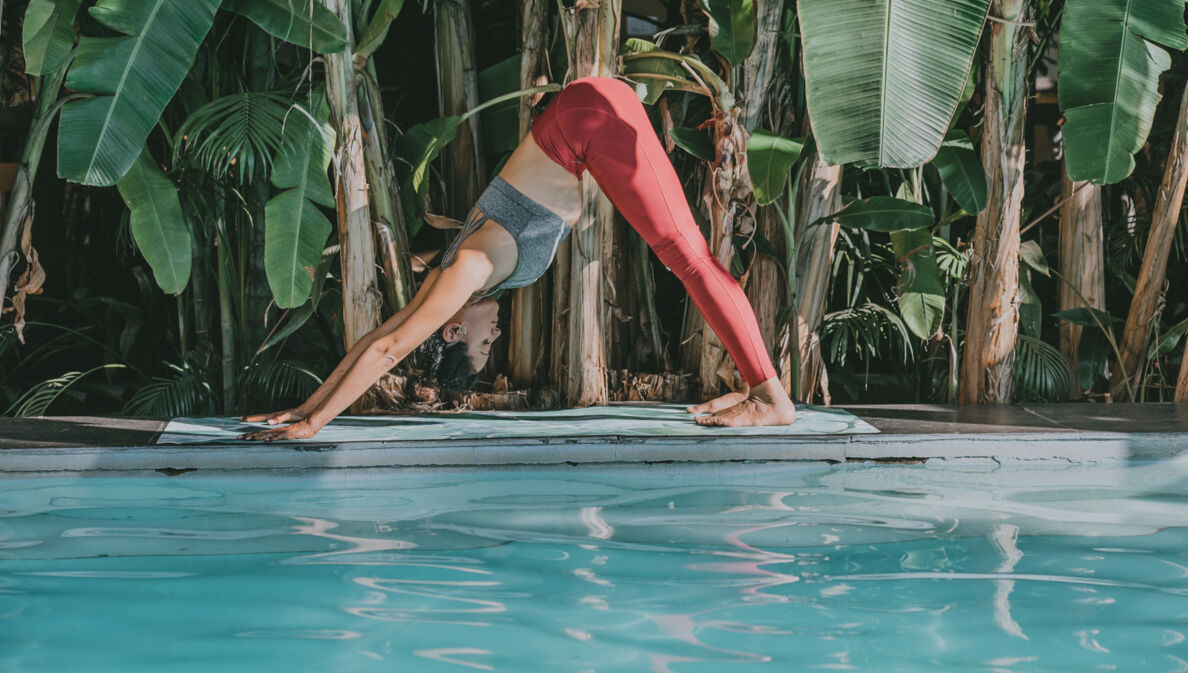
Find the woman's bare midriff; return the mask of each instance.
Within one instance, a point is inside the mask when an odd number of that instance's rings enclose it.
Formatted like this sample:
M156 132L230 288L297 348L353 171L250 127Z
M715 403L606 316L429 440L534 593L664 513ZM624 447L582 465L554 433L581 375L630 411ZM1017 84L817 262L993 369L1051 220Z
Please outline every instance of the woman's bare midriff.
M580 181L571 173L550 158L535 142L532 134L528 133L520 143L499 174L508 184L542 206L555 213L571 227L581 215Z

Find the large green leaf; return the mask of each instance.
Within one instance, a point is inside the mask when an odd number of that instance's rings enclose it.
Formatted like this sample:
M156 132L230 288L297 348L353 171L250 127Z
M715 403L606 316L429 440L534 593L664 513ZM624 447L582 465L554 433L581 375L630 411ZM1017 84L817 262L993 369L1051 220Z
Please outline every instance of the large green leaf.
M932 162L937 169L945 187L961 207L968 213L973 214L980 213L988 204L987 181L983 165L977 152L973 148L964 132L957 131L942 144Z
M709 17L709 30L712 48L724 57L733 66L739 65L746 59L753 49L755 43L756 25L754 0L703 0L703 7Z
M311 47L318 53L339 53L347 46L345 27L335 14L323 5L320 0L274 0L227 0L224 6L247 18L269 34L282 40L300 46ZM312 31L310 23L310 13L311 3L313 9Z
M647 105L654 105L667 89L689 89L693 84L678 61L667 58L645 58L624 59L622 74L637 82L636 87L642 101ZM645 54L659 50L657 46L649 41L638 38L629 38L624 42L622 53L626 55ZM638 91L642 86L643 92Z
M713 161L715 157L715 151L713 143L708 134L703 130L685 127L674 127L669 130L669 134L677 146L694 156L705 161Z
M131 231L134 240L153 271L155 279L163 291L169 294L179 294L187 284L191 269L191 235L184 219L176 187L161 171L145 148L117 185L118 190L130 211Z
M1069 177L1074 180L1090 180L1106 184L1118 182L1130 174L1134 167L1133 155L1146 142L1160 95L1158 88L1160 74L1170 67L1170 56L1160 45L1179 50L1188 47L1184 14L1184 0L1068 0L1062 25L1059 61L1059 94L1066 121L1062 128Z
M843 226L856 227L873 231L888 232L903 230L915 230L930 227L934 222L934 215L927 206L902 199L886 196L877 196L866 199L855 200L838 212L823 219L828 221L836 220Z
M96 96L64 105L61 115L58 143L58 176L72 181L95 186L113 186L136 161L148 135L189 70L198 47L211 27L220 0L100 0L89 12L105 27L127 35L115 38L81 37L75 60L67 74L66 87Z
M771 204L783 193L789 170L799 157L804 147L804 141L789 139L762 129L756 129L750 136L747 149L747 164L757 202L761 205Z
M931 160L943 140L962 95L990 0L798 0L808 107L821 154L828 163L869 162L883 166L908 167Z
M25 73L31 75L44 75L54 72L64 64L74 43L75 33L73 25L82 0L30 0L23 22L23 52L25 60Z
M420 228L425 212L425 202L428 192L428 166L446 145L454 139L461 117L457 116L448 116L415 125L397 140L397 152L401 165L405 170L401 193L410 235L414 235Z
M932 243L931 233L927 228L911 231L892 231L890 236L895 254L901 265L898 300L900 314L908 327L914 334L923 339L932 339L940 328L945 308L945 293Z
M327 105L320 105L312 119L304 109L296 107L290 112L271 178L274 185L283 191L268 201L265 208L265 271L279 308L293 308L303 305L310 295L316 268L322 255L324 245L333 228L330 222L315 204L333 208L336 201L326 172L334 153L335 133L328 121L329 111Z
M381 0L380 4L355 48L354 52L356 61L367 59L386 38L392 21L398 16L404 4L404 0Z

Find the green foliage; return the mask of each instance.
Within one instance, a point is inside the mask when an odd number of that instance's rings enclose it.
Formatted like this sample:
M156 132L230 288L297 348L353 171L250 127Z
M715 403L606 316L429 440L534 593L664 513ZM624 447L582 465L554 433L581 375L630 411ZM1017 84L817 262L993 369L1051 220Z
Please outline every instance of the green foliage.
M277 360L268 362L259 362L244 369L238 376L236 385L242 392L241 399L249 401L254 406L273 408L288 403L303 401L321 385L322 380L315 374L297 363Z
M289 115L288 98L275 92L241 92L216 99L203 105L188 116L175 134L173 162L175 166L185 165L199 169L219 181L233 174L241 185L251 181L256 174L257 166L265 175L272 172L272 156L278 151L286 119L297 115Z
M167 377L154 377L151 382L139 389L128 401L120 411L121 415L136 416L169 417L209 415L215 413L216 393L208 382L208 372L195 367L191 362L187 361L180 365L165 363L174 375Z
M823 353L836 365L845 366L848 353L856 353L865 361L888 355L888 351L897 350L904 362L913 356L909 329L900 316L883 306L869 302L861 305L829 313L824 317L820 329Z
M1065 398L1071 384L1071 372L1067 362L1059 350L1036 337L1020 333L1016 345L1014 367L1015 385L1015 399L1020 402L1051 402Z
M413 126L397 140L397 153L402 165L406 167L405 176L402 182L401 195L410 237L416 234L422 224L425 213L425 204L428 193L428 177L429 165L440 153L443 148L455 137L461 118L456 116L439 118Z
M799 139L788 139L762 129L756 129L750 136L747 149L747 164L755 196L759 205L767 205L775 201L784 191L790 169L799 157L804 147L804 141Z
M987 181L983 165L980 158L963 132L955 132L942 144L932 162L937 169L943 183L958 204L969 214L978 214L988 205Z
M748 57L755 45L756 24L754 0L703 0L702 6L709 18L708 26L712 48L726 59L732 67L739 65Z
M887 232L906 230L916 230L931 227L935 219L931 209L924 205L889 196L876 196L865 199L856 199L845 206L842 210L823 218L825 221L836 220L843 226L860 228L872 231Z
M404 0L381 0L379 5L362 36L355 47L354 52L356 62L365 61L385 40L392 23L399 14L404 4Z
M798 0L807 99L814 132L824 160L833 165L860 161L895 167L914 167L931 159L939 148L963 94L990 0Z
M123 368L122 364L106 364L91 369L85 372L73 371L41 382L32 387L10 407L6 410L5 415L11 415L17 417L32 417L46 415L53 404L74 385L87 376L95 372L108 369Z
M190 69L199 45L212 25L219 0L101 0L89 10L92 16L107 28L125 35L119 38L82 36L74 62L67 73L66 87L95 96L70 102L62 108L58 140L58 176L87 185L108 186L116 184L136 161L149 133Z
M654 105L666 90L675 89L687 89L693 85L687 74L678 61L667 58L648 58L644 57L625 60L623 74L639 83L636 89L644 88L640 99L647 105ZM629 38L623 44L622 53L626 55L639 55L659 50L656 44L639 38Z
M176 187L161 171L145 148L138 159L118 183L118 189L130 211L132 235L153 272L158 285L168 294L179 294L186 286L190 278L192 256L190 233L183 216Z
M312 48L315 52L323 54L340 52L347 46L345 25L319 0L240 0L224 0L224 8L229 9L246 17L267 33L279 39L299 46ZM310 15L311 6L314 14L311 26Z
M902 269L899 282L898 302L900 314L908 328L918 337L926 340L935 337L940 328L945 309L945 292L932 244L932 236L928 228L912 231L895 231L890 234L893 249Z
M26 10L23 25L23 53L25 60L25 72L29 75L45 75L53 73L65 64L75 40L74 22L82 0L30 0Z
M1060 40L1060 104L1066 119L1063 129L1069 177L1075 180L1088 180L1108 184L1118 182L1131 174L1135 165L1133 156L1146 142L1159 98L1159 76L1170 67L1170 56L1159 45L1178 50L1188 49L1183 0L1067 0Z
M270 286L279 308L292 308L302 305L309 298L317 265L321 259L323 247L333 228L330 222L315 204L331 208L335 205L334 194L326 172L333 157L336 139L335 133L329 122L329 108L322 97L314 115L297 105L289 117L271 178L273 185L282 191L267 202L265 209L265 268Z
M713 143L708 134L703 130L684 127L674 127L669 130L669 134L677 146L699 159L706 161L712 161L716 158Z
M485 154L491 160L515 149L520 142L519 123L519 107L518 100L513 98L485 110L481 115L482 141ZM479 94L482 99L492 99L516 91L520 88L520 73L522 58L517 54L480 71L478 77Z

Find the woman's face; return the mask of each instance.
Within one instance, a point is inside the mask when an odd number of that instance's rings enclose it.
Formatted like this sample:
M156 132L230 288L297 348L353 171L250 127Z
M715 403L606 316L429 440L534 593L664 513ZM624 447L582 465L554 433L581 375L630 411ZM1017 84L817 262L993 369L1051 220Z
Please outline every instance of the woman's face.
M451 343L461 341L466 343L471 360L472 373L476 373L484 367L489 357L491 345L501 334L498 324L499 303L489 297L475 303L466 305L455 314L443 328L442 335L446 342Z

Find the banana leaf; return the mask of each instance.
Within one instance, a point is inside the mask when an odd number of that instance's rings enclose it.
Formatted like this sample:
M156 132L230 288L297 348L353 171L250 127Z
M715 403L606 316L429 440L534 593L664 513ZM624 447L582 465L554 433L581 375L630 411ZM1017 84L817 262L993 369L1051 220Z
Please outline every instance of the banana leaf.
M747 164L757 202L761 205L766 205L775 201L783 192L791 166L798 160L804 146L803 140L788 139L762 129L756 129L749 137L747 151Z
M75 59L67 74L66 86L79 92L92 93L96 96L68 103L62 108L58 141L58 177L93 186L114 186L138 159L148 135L190 69L198 47L210 29L220 0L101 0L89 10L99 24L125 35L121 37L81 37Z
M745 60L754 48L756 33L755 4L754 0L704 0L703 8L709 17L708 25L712 48L721 55L733 66L737 66Z
M712 161L716 158L713 143L705 131L698 129L683 127L675 127L669 130L669 135L678 146L693 156L706 161Z
M118 190L130 211L132 237L152 269L157 283L167 294L178 294L186 287L190 275L192 259L190 232L183 216L176 186L161 170L154 161L146 148L142 148L137 160L118 183Z
M399 14L404 4L404 0L381 0L380 4L358 43L354 51L356 62L365 61L383 42L386 38L391 24Z
M936 154L963 95L990 0L798 0L808 107L821 155L831 165L861 161L889 167L913 167L928 161Z
M25 73L29 75L45 75L55 72L65 63L76 37L73 25L82 0L30 0L25 15L23 25L23 52L25 60Z
M283 191L268 201L265 207L265 272L278 306L285 309L299 307L307 301L314 281L315 269L322 257L323 247L333 228L330 222L315 204L333 208L335 201L327 172L335 148L335 133L329 122L329 109L323 100L312 117L304 109L297 107L290 112L275 161L271 179L274 186Z
M898 299L899 312L908 328L917 336L926 340L934 337L940 328L945 308L945 292L932 243L932 234L927 228L910 231L892 231L890 236L895 254L901 265Z
M1161 97L1158 88L1160 75L1170 67L1170 57L1162 46L1183 51L1188 45L1184 15L1184 0L1068 0L1060 33L1059 74L1059 99L1067 122L1062 126L1068 176L1073 180L1090 180L1104 184L1116 183L1130 175L1134 168L1133 155L1144 145L1151 128L1156 107Z
M988 193L987 180L981 159L964 132L957 131L950 134L939 149L932 163L937 169L943 184L963 210L970 214L980 213L988 204Z
M825 221L837 220L843 226L860 228L872 231L889 232L904 230L916 230L930 227L934 222L934 215L927 206L902 199L886 196L877 196L864 199L853 200L840 211L821 219Z
M454 139L461 116L446 116L415 125L397 140L397 152L403 172L401 195L410 237L416 234L423 221L428 190L428 166L440 153L445 146Z
M312 3L308 0L226 0L224 7L246 17L267 33L286 42L304 47L312 46L313 51L321 54L341 52L347 45L346 28L338 17L318 0ZM313 11L312 31L309 17L311 4Z
M665 58L637 58L624 61L622 74L637 82L636 89L645 105L654 105L667 89L688 89L694 85L678 61ZM654 43L638 38L628 38L621 49L624 54L644 54L659 50Z

